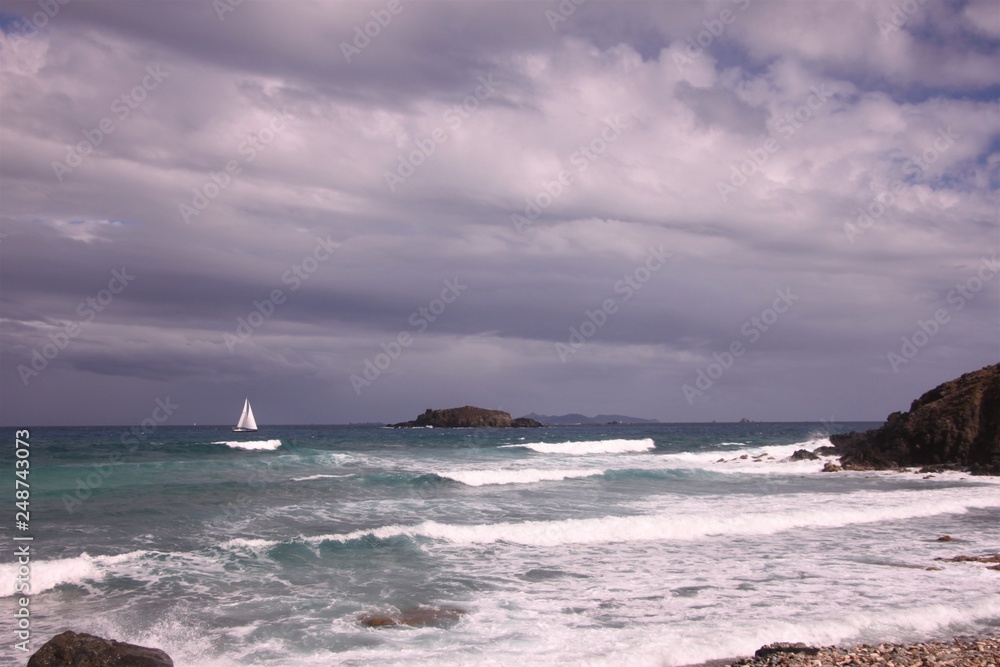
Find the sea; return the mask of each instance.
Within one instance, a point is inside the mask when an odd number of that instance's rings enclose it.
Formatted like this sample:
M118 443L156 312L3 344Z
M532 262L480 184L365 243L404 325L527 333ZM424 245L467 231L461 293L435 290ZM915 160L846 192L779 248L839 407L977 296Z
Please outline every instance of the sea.
M16 545L30 544L30 650L66 628L165 650L179 667L328 667L332 665L524 665L679 666L750 654L763 644L780 641L820 645L919 640L1000 632L1000 573L981 563L940 559L1000 552L1000 480L954 472L821 472L831 457L791 461L792 453L829 445L828 433L868 429L877 424L780 423L559 426L533 429L397 429L375 426L264 426L256 433L235 434L229 427L160 427L145 433L122 427L30 429L30 525L15 528L13 430L3 460L9 499L0 537L0 583L3 600L1 664L25 665L29 654L16 648ZM418 619L411 625L370 626L372 619Z

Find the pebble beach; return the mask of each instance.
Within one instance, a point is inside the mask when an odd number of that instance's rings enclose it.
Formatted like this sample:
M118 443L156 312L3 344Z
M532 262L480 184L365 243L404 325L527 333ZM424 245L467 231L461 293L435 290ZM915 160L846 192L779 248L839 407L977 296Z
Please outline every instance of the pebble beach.
M731 662L715 663L733 667L927 667L935 666L966 667L995 667L1000 664L1000 637L960 637L950 641L921 642L908 644L893 644L861 645L850 647L830 647L814 648L803 645L769 645L761 648L753 658L746 658Z

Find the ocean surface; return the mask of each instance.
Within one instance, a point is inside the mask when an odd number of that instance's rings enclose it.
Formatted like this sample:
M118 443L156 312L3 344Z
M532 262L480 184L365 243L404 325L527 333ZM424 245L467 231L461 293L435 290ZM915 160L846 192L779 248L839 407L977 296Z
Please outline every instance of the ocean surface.
M825 460L788 462L793 451L828 445L827 431L863 430L875 424L752 424L558 426L544 429L393 429L374 427L263 427L255 434L235 434L227 427L163 427L131 439L126 428L38 428L30 434L32 651L57 632L71 629L165 649L179 667L382 665L682 665L750 653L766 642L793 641L822 644L923 639L1000 630L1000 574L979 563L935 561L939 557L1000 552L1000 480L957 473L820 473ZM462 611L429 627L364 627L360 616L435 609ZM0 546L0 583L6 610L14 609L13 499ZM0 664L24 665L28 655L14 649L12 613L3 612ZM13 489L14 458L5 451L6 488Z

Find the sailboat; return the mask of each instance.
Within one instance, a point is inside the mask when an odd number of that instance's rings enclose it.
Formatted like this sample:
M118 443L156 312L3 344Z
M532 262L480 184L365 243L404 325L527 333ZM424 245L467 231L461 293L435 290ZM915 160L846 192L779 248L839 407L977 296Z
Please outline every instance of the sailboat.
M251 407L247 398L241 415L238 423L233 430L235 432L254 432L258 430Z

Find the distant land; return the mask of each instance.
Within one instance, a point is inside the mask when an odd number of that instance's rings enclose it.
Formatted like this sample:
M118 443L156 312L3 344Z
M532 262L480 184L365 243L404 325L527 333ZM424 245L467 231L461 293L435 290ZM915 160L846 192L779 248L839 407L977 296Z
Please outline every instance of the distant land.
M580 414L573 413L555 416L551 415L540 415L536 413L531 413L523 417L537 421L547 425L567 425L590 424L605 424L612 422L642 424L661 423L655 419L646 419L622 415L610 414L612 415L597 415L594 417L590 417Z

